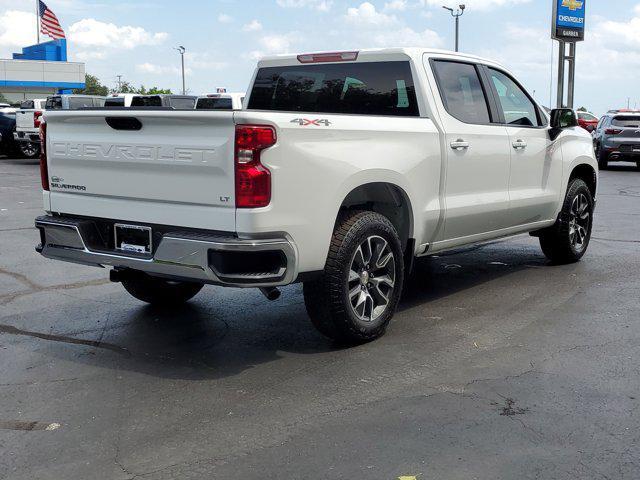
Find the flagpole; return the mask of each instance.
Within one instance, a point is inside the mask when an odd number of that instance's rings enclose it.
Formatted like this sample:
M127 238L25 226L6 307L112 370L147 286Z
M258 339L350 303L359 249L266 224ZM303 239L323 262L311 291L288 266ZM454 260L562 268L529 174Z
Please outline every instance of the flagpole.
M40 42L40 24L39 26L40 19L40 15L39 0L35 0L36 8L36 20L37 40L37 44L41 43Z

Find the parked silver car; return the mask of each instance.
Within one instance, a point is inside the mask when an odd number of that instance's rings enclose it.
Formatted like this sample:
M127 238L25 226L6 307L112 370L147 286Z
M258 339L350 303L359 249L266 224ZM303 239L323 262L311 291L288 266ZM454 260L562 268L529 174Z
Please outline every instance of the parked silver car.
M617 161L634 162L640 170L640 111L628 111L612 110L601 118L593 134L594 147L600 169L606 169L610 161Z

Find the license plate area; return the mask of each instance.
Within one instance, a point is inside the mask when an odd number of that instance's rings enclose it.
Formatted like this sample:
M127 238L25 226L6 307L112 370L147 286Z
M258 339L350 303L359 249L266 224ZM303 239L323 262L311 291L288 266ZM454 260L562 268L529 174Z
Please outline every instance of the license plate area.
M146 254L151 254L152 250L152 228L144 226L121 224L114 224L115 249L121 251L129 253Z

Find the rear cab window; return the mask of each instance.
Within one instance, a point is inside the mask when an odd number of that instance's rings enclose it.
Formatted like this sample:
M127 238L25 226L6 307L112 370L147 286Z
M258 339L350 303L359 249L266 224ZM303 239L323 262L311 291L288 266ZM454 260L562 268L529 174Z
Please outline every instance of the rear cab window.
M232 99L229 97L211 97L209 98L200 98L197 102L196 109L213 110L232 110L233 108Z
M89 97L69 97L68 100L70 110L74 110L84 108L91 107L95 106L94 105L93 99Z
M112 98L107 98L105 101L105 107L124 107L125 105L125 98L123 97L110 97Z
M309 64L296 66L264 67L259 69L249 99L248 109L291 112L307 112L320 113L415 117L419 116L419 111L414 84L409 61L387 61L326 64Z
M49 97L46 102L45 109L50 110L62 109L62 101L61 97Z
M194 109L195 105L195 98L179 98L169 97L169 106L170 106L176 109Z

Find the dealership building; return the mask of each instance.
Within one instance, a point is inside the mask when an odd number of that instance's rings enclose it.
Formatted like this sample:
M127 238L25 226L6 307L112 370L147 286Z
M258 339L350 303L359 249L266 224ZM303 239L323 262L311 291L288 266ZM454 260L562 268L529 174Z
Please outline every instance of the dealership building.
M8 102L13 104L28 99L43 98L58 93L71 93L71 89L80 89L85 87L85 63L67 62L67 46L65 38L30 46L23 48L22 53L14 53L12 59L0 59L0 93Z

